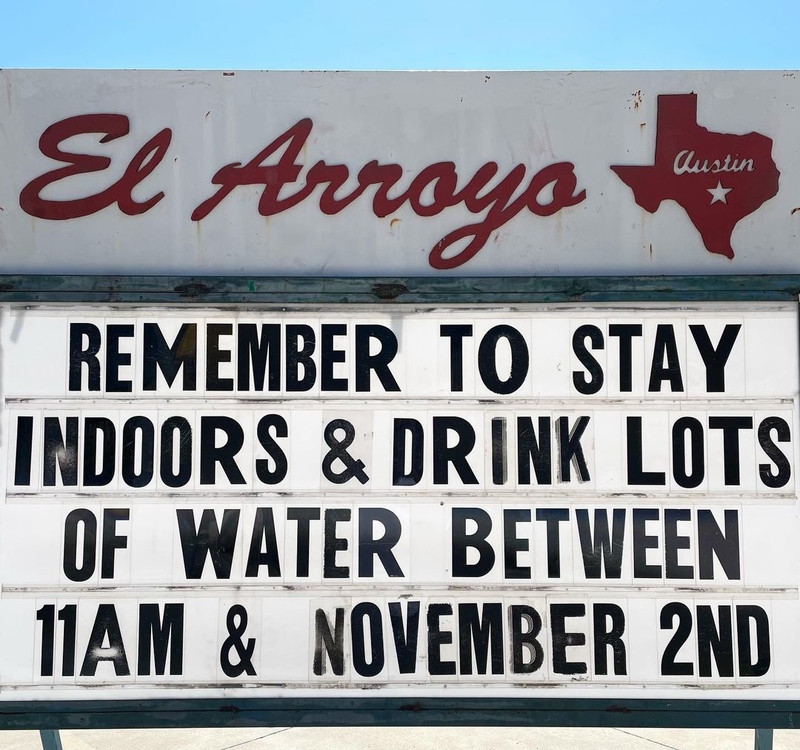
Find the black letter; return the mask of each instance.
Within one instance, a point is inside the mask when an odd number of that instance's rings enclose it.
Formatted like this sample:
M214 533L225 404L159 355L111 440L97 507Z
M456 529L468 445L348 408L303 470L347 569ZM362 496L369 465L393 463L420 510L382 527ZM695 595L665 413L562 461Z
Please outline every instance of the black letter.
M418 646L420 601L408 601L407 606L408 625L404 630L403 625L401 602L390 602L388 605L400 674L407 674L414 673Z
M508 325L498 325L490 329L482 339L478 351L478 368L481 379L486 387L494 393L503 394L513 393L521 387L527 376L529 365L529 354L527 345L523 336L518 330ZM507 338L511 351L511 363L510 372L507 380L501 381L498 375L496 367L496 354L497 344L500 338Z
M758 605L736 605L738 646L739 654L739 674L743 677L756 677L763 676L769 670L771 662L769 624L767 613ZM757 659L756 663L752 663L752 648L749 619L754 619L756 626L756 639Z
M393 474L392 481L393 486L412 486L418 484L422 477L424 466L424 434L422 425L418 420L409 418L394 418L393 435L393 453L392 470ZM405 473L407 440L406 433L410 434L411 444L411 464L408 474Z
M225 416L201 416L200 447L200 484L216 484L215 464L219 463L228 480L232 484L247 484L234 458L244 445L244 432L242 427L235 419ZM216 435L218 429L226 434L226 442L220 447L216 447Z
M696 418L687 416L677 419L672 428L673 458L673 474L677 483L684 488L695 488L701 484L705 476L704 455L704 437L702 425ZM686 436L687 430L691 435L691 474L686 470Z
M381 672L385 664L382 623L382 615L377 605L371 602L361 602L353 607L351 614L351 630L353 667L359 675L366 677L374 677ZM370 662L366 660L364 621L365 616L370 622Z
M154 427L151 421L143 416L134 416L127 420L123 426L122 441L122 447L121 476L126 485L132 487L143 487L151 482L154 472L154 462L155 444ZM136 473L135 461L136 453L136 439L137 431L141 433L141 460L140 473Z
M347 324L322 324L321 329L321 390L335 392L346 391L348 387L348 378L335 378L333 374L333 364L345 362L346 354L344 350L334 349L334 338L347 335Z
M452 577L481 577L487 574L493 567L495 560L495 554L491 545L486 540L492 528L491 518L487 512L479 508L452 508ZM469 564L467 560L467 551L470 546L479 552L479 558L477 562ZM468 535L466 531L466 525L468 520L474 521L478 525L474 534Z
M460 675L472 675L472 654L474 645L477 673L483 675L487 673L489 650L491 646L491 674L503 674L502 603L483 603L483 616L479 615L478 605L474 603L459 603L458 608L459 632Z
M680 649L688 639L692 628L692 614L688 607L680 602L670 602L662 608L660 615L660 629L665 630L671 630L674 617L678 616L678 627L675 633L665 648L661 663L661 675L684 676L693 675L693 664L689 662L676 662L675 660Z
M405 577L391 549L397 544L400 539L402 529L399 518L392 512L383 508L359 508L359 569L358 576L363 577L374 577L374 557L377 556L387 573L391 577ZM380 539L375 539L373 535L375 521L379 523L384 527L384 533Z
M665 558L665 575L667 579L691 579L694 575L693 565L678 565L678 550L690 548L690 537L678 535L677 522L691 520L691 511L687 509L679 509L669 508L664 510L664 536Z
M78 482L78 448L79 426L77 417L69 417L65 418L66 428L66 440L63 434L59 417L44 417L44 445L43 468L43 485L48 486L56 486L56 461L60 470L63 486L76 486Z
M162 482L172 488L184 486L190 479L192 468L192 430L188 420L183 417L175 416L164 421L161 431L161 456L160 471ZM178 430L179 458L177 474L173 473L174 433Z
M88 391L100 391L100 365L97 355L101 345L101 335L97 326L89 323L70 323L69 352L69 391L81 391L81 381L82 365L86 363L88 371ZM85 336L87 340L85 350L82 346Z
M442 661L440 646L452 643L452 633L448 631L441 632L439 618L443 616L453 615L452 604L429 604L427 616L428 634L428 666L430 675L456 675L456 665L454 661Z
M207 347L206 356L207 367L206 374L206 389L212 391L233 391L234 387L233 378L219 378L219 364L232 361L232 351L220 349L220 337L232 335L233 331L233 324L219 323L208 323L206 330Z
M535 608L527 605L511 605L510 610L513 672L517 674L532 673L536 671L542 666L544 658L543 648L536 637L541 632L542 622L541 617ZM530 661L524 661L524 647L527 647L527 651L531 656ZM526 625L526 629L523 633L522 626L523 621Z
M704 325L690 325L689 327L706 368L706 392L724 392L725 386L724 369L741 328L740 324L726 324L715 351Z
M395 334L388 328L382 325L359 324L355 326L356 339L355 344L356 355L355 378L357 392L370 392L370 370L375 372L385 392L399 392L400 388L390 370L389 365L397 354L398 344ZM380 350L374 355L370 354L370 338L376 338L381 344Z
M546 522L546 533L548 564L548 578L556 578L560 577L560 540L559 523L564 522L569 520L569 509L565 508L541 508L536 510L536 520Z
M671 392L683 392L684 389L676 341L673 326L669 324L659 324L656 329L650 379L648 386L648 392L661 392L661 387L664 381L669 381ZM667 361L666 367L664 363L665 354Z
M550 425L550 417L538 417L538 438L534 430L532 419L528 417L517 417L518 484L531 484L531 462L534 469L537 485L548 485L552 483Z
M718 525L711 510L697 510L697 527L699 574L700 579L713 580L714 576L714 565L713 558L715 554L729 580L740 580L740 572L738 510L724 510L725 533L724 537Z
M267 565L269 577L281 575L277 540L272 507L258 507L256 512L245 574L246 577L258 577L260 566Z
M313 665L314 674L320 676L326 673L325 653L329 657L334 675L340 676L344 674L344 608L336 607L335 614L334 635L330 630L330 625L323 609L317 609L315 615L315 651Z
M566 632L565 624L566 618L585 617L585 603L572 603L568 604L551 604L550 613L553 654L552 652L553 671L559 674L586 674L588 665L584 662L572 662L566 660L566 649L570 646L580 646L586 644L586 637L584 633Z
M791 477L791 466L789 460L772 439L771 431L776 430L778 442L790 442L790 428L786 421L779 417L771 416L764 419L759 426L758 433L758 439L760 445L768 457L775 465L776 471L773 475L771 464L759 464L759 475L763 484L768 487L773 488L785 486Z
M709 429L723 429L724 480L726 485L740 485L740 472L739 429L753 429L753 417L719 416L711 416L709 420Z
M581 325L575 331L572 339L573 351L592 378L587 379L586 373L578 371L572 371L573 383L576 389L582 394L588 395L597 393L602 387L604 382L604 374L600 363L589 353L584 340L589 337L593 349L604 350L604 341L602 332L595 325Z
M434 454L433 478L434 484L449 484L449 464L452 463L463 484L479 484L466 458L475 446L475 430L467 420L460 417L433 417L433 432ZM458 436L458 441L454 446L448 447L448 430L454 430Z
M194 511L190 509L177 509L176 513L183 555L186 579L201 579L206 558L209 551L217 579L229 579L236 540L240 511L236 509L224 509L221 530L218 526L214 510L210 509L203 510L199 527L195 528Z
M720 677L733 677L734 673L733 656L733 642L731 605L718 605L719 621L719 631L717 629L713 614L712 607L707 605L697 605L697 616L698 670L700 677L712 677L712 671L711 658L712 650Z
M666 485L666 477L664 472L642 471L643 456L642 417L629 416L626 421L627 425L627 483L634 485Z
M238 389L244 391L250 390L251 361L253 376L253 391L264 391L265 375L268 367L268 391L277 391L280 387L280 376L279 372L280 358L280 326L276 324L262 324L259 337L256 324L238 324L238 338L237 369Z
M139 604L138 676L151 675L151 650L155 667L155 673L162 676L165 672L168 646L170 657L170 675L182 675L184 620L184 603L169 603L164 605L164 617L159 617L159 604Z
M103 661L113 661L116 676L129 676L130 672L114 604L99 604L97 613L85 654L80 674L82 676L95 676L98 662ZM106 647L102 646L107 636L109 645Z
M619 376L619 388L620 392L632 392L632 338L642 336L642 324L611 324L609 327L609 337L619 337L619 365L620 369Z
M108 485L112 481L115 471L115 455L116 427L110 419L103 417L86 417L84 421L84 449L83 472L83 485L95 487ZM97 450L98 432L102 433L102 450L101 455L102 467L98 472L97 461Z
M130 517L130 511L126 508L104 508L103 513L102 540L101 571L100 577L106 579L114 577L115 557L115 549L127 549L127 536L116 534L116 525L118 521L128 521Z
M571 431L569 427L569 417L559 417L556 423L556 434L559 445L559 481L566 482L571 481L570 465L574 465L580 482L590 481L590 476L580 440L589 423L590 416L579 416Z
M183 391L196 391L197 326L195 323L182 325L171 347L168 347L157 323L144 323L144 335L143 390L154 391L157 387L157 366L161 371L168 387L171 387L177 376L179 370L183 367Z
M302 324L286 325L285 333L286 339L286 390L290 392L299 392L311 390L316 379L316 366L312 356L316 347L316 339L314 331L310 326ZM299 377L300 365L303 369L303 378ZM299 350L299 343L302 338L303 348Z
M621 636L625 629L624 611L617 605L609 603L594 603L593 608L595 671L597 675L608 675L608 647L612 647L615 675L627 675L626 654L626 648ZM608 617L611 621L610 630L607 629Z
M90 510L82 508L73 510L66 516L65 523L63 566L65 575L72 581L81 582L88 580L94 574L97 537L97 520L95 516ZM80 567L77 566L77 536L79 524L83 524L83 540L82 561Z
M452 392L459 392L463 391L463 338L473 336L473 329L471 325L440 325L440 337L448 337L451 339L450 346L450 388Z
M491 434L492 438L491 445L492 483L501 486L506 484L508 478L507 461L507 455L508 451L507 444L506 417L496 417L491 419Z
M661 565L655 564L647 564L647 550L658 548L658 536L646 535L646 521L658 521L660 517L660 509L634 508L632 512L633 552L633 574L635 578L661 578Z
M324 543L323 566L323 578L347 578L350 570L348 566L336 566L335 561L337 551L348 550L348 542L346 538L336 537L336 523L351 521L351 509L326 509L324 513Z
M286 476L288 468L287 458L284 452L270 433L271 428L275 428L275 436L279 438L286 438L288 434L288 426L284 417L277 414L269 414L260 419L257 426L257 439L274 464L274 469L270 469L268 459L256 459L255 463L256 475L261 482L271 485L280 483Z
M319 520L321 514L319 508L304 508L287 508L287 520L297 521L298 525L297 532L297 558L296 563L297 577L309 577L309 572L310 548L309 549L310 531L310 521L315 520Z
M506 579L531 579L531 568L527 566L517 566L517 553L529 550L529 539L516 537L516 523L531 523L531 509L503 509L504 551L504 574Z
M32 452L33 432L33 416L18 416L17 421L14 486L30 486L31 478Z
M118 377L119 366L130 365L131 361L131 354L119 352L119 339L123 337L134 337L134 325L108 325L106 331L107 348L106 357L106 392L132 392L132 380L121 381Z
M589 512L586 508L575 510L586 579L601 579L604 566L606 579L621 578L622 554L624 541L626 509L616 509L612 510L612 532L609 536L608 510L597 508L594 512L594 537L592 537L589 521Z

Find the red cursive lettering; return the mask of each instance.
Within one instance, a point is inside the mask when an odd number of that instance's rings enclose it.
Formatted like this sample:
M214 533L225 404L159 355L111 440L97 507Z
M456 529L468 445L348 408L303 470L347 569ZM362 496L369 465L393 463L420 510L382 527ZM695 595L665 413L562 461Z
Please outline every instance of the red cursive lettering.
M562 208L578 204L586 198L585 190L577 191L577 180L572 162L558 162L545 167L534 174L521 194L512 201L513 196L524 184L527 171L526 165L517 165L491 189L486 188L499 172L499 166L493 162L482 165L462 189L457 191L458 176L454 162L440 162L424 167L414 178L405 191L390 197L405 173L400 164L380 164L376 159L363 166L357 174L358 184L350 194L336 197L351 174L347 165L319 161L308 170L305 184L293 194L279 198L282 189L298 180L303 165L297 162L313 127L312 121L306 117L291 127L245 164L235 162L218 169L211 182L220 186L216 193L199 205L192 213L192 220L199 221L206 217L239 185L264 185L258 208L260 215L270 216L292 208L310 196L317 186L325 185L319 200L320 210L328 216L342 211L372 186L376 187L372 201L373 214L385 218L407 203L417 215L425 217L437 215L446 209L462 203L472 214L486 213L482 220L450 232L435 245L429 255L429 264L436 269L451 269L463 265L482 249L492 234L524 209L540 216L552 215ZM539 199L544 189L552 184L552 200L542 204ZM261 163L284 148L275 166L266 166ZM430 202L424 204L422 195L430 188ZM455 249L445 258L446 251Z
M82 134L104 134L99 143L106 143L129 134L129 119L121 114L92 114L69 117L46 128L39 141L40 152L46 156L69 165L44 174L34 179L20 192L19 205L28 214L42 219L63 220L87 216L117 203L122 212L128 215L143 214L165 197L163 191L142 202L135 201L132 196L133 189L154 171L163 158L171 142L171 129L165 128L144 144L130 162L121 178L115 183L99 193L74 200L49 200L41 197L41 192L49 185L75 175L103 171L111 165L110 157L64 152L59 146L65 139Z

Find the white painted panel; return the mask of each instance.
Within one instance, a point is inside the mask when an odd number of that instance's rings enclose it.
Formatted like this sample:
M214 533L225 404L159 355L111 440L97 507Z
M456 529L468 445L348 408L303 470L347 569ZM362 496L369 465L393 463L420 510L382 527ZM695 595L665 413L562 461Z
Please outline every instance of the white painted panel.
M50 306L2 311L2 481L0 487L0 685L6 700L233 695L359 695L366 687L382 694L515 696L723 697L746 684L745 698L774 699L800 695L800 670L794 642L800 624L797 496L798 346L796 306L784 304L695 304L678 309L642 303L628 305L292 310ZM315 345L290 360L306 362L287 378L287 331L300 324L314 332ZM260 363L240 325L275 334ZM445 325L462 326L460 366ZM379 331L388 353L364 344L365 331ZM250 366L248 387L241 376L240 361ZM172 345L189 324L197 332ZM253 388L262 367L265 387Z

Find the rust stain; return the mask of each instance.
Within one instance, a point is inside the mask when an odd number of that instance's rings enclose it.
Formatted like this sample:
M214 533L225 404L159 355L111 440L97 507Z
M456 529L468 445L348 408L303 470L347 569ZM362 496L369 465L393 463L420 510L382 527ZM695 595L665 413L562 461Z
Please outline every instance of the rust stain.
M233 72L224 72L221 74L225 77L232 77L236 74Z
M800 207L795 207L790 213L790 215L794 215L795 213L800 212ZM0 210L2 210L1 208Z
M379 299L383 301L391 301L410 290L403 284L395 283L377 283L372 286L372 293Z
M397 218L393 218L390 222L390 228L394 228L397 223L398 225L401 221L401 219Z
M210 110L206 113L205 118L207 118L210 114Z
M642 104L643 98L641 90L637 90L636 92L632 92L631 95L633 97L632 102L632 109L637 110L640 106Z

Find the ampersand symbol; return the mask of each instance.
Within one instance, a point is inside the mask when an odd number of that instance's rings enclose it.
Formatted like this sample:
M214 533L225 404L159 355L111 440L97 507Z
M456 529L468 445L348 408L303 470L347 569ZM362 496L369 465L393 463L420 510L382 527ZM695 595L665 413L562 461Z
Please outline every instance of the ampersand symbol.
M322 466L324 477L334 484L342 484L349 481L354 475L363 485L370 479L364 470L365 464L360 460L354 459L346 449L353 443L355 436L355 429L349 421L342 419L334 419L325 427L324 436L325 442L331 449L324 458ZM333 472L332 465L338 459L346 468L340 472ZM338 440L335 435L336 431L342 429L345 435L344 440Z
M246 630L248 619L246 607L237 604L231 607L227 614L226 623L229 635L223 643L220 655L220 662L223 670L228 677L237 677L246 671L249 676L257 675L252 663L252 658L255 647L255 638L248 639L246 645L242 642L242 637ZM239 658L238 663L234 665L230 660L230 653L233 648Z

